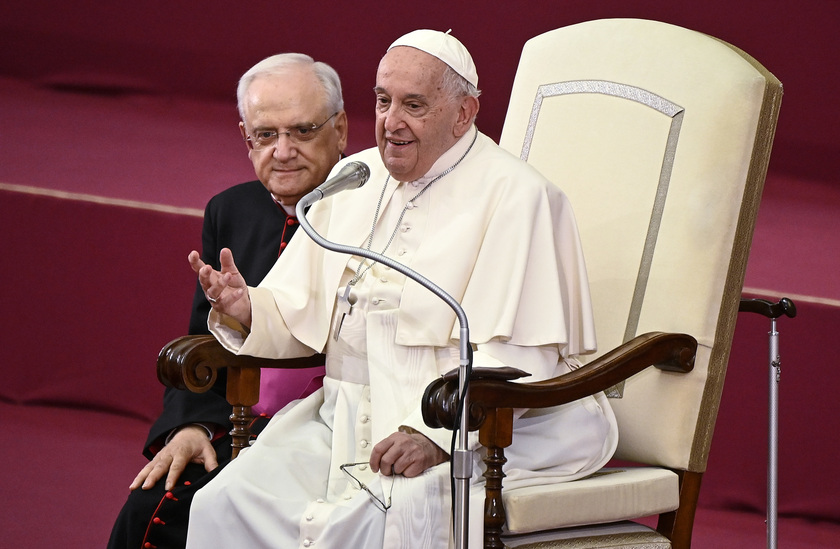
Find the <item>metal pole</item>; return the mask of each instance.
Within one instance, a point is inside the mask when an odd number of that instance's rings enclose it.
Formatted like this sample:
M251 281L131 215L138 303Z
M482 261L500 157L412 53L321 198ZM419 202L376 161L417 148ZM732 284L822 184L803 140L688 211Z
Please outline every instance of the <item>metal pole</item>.
M781 374L781 366L778 345L779 334L776 329L776 319L783 315L793 319L797 314L795 305L793 301L785 297L775 304L763 299L741 299L738 311L762 314L771 320L771 329L769 333L769 360L768 445L767 500L767 515L766 519L767 533L767 549L777 549L778 485L778 386Z
M455 549L467 549L469 532L469 484L472 474L472 453L468 447L468 432L469 404L468 393L465 389L469 375L467 369L469 365L468 353L469 339L469 330L465 326L461 328L459 380L459 393L463 399L459 430L459 445L453 457L452 474L455 480Z
M767 549L777 549L777 542L778 490L778 385L780 380L781 368L778 344L779 335L776 329L776 320L774 317L771 321L771 330L769 334L769 413L767 493Z

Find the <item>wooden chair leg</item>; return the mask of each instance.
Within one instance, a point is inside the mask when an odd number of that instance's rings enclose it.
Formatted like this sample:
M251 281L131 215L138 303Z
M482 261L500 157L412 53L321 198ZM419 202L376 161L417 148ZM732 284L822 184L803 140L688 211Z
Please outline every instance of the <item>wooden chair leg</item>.
M227 381L227 398L233 409L230 417L233 427L230 433L232 437L232 457L236 458L240 450L249 446L251 433L249 428L252 418L251 407L259 401L260 368L248 367L229 367Z
M502 530L506 520L506 514L502 497L503 480L504 476L503 467L507 460L504 455L504 448L510 445L512 440L513 409L488 409L486 418L479 432L479 439L482 445L487 448L487 455L484 460L486 467L484 475L486 480L485 491L484 522L484 549L503 549L504 545L501 539Z
M232 437L232 458L236 458L241 449L248 447L250 443L250 431L249 426L253 417L250 406L240 406L234 405L232 413L230 417L233 427L230 433Z
M503 549L504 545L501 540L501 533L506 520L506 514L502 498L502 481L504 477L503 466L506 461L503 448L488 448L487 455L484 461L487 467L484 476L486 480L484 514L484 549Z
M671 540L673 549L690 549L693 526L702 477L702 473L684 471L679 473L680 495L679 508L675 511L660 515L657 526L657 531Z

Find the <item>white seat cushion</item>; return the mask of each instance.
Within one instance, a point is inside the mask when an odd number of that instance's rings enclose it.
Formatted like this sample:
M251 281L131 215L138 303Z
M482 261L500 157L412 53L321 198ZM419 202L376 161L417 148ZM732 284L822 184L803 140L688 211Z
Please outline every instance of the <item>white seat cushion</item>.
M507 515L506 529L513 534L590 524L612 522L677 510L679 503L678 475L670 470L652 467L631 467L626 468L606 468L589 477L576 481L503 490L503 497Z
M582 527L518 536L502 536L506 548L519 549L671 549L672 544L666 537L651 529L638 523L625 521L605 525Z

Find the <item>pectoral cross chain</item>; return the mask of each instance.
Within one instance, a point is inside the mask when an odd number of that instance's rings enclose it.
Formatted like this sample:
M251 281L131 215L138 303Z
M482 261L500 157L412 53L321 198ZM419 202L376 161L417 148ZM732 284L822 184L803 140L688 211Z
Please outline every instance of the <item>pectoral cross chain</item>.
M352 314L352 310L353 306L357 300L356 296L352 295L351 289L355 281L351 280L346 287L342 296L339 297L337 301L337 307L338 311L341 315L338 319L334 334L334 340L338 341L340 331L346 316Z

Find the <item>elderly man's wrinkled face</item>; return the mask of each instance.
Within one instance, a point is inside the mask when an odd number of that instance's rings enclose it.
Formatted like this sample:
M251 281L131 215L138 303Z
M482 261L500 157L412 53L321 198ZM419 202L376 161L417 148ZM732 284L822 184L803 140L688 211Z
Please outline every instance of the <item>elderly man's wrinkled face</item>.
M324 181L346 146L347 134L347 120L344 110L327 122L332 113L326 103L326 95L321 84L311 70L305 67L293 67L279 75L261 75L254 79L248 88L244 103L244 119L239 126L244 138L280 132L325 123L309 141L299 142L282 132L278 135L275 143L257 150L253 149L253 141L249 141L249 155L258 178L277 200L287 206L294 206L299 199Z
M435 57L415 48L402 46L391 49L381 60L376 77L376 139L383 162L391 175L399 181L413 181L426 174L436 160L466 132L458 122L461 101L442 90L442 76L446 65Z

